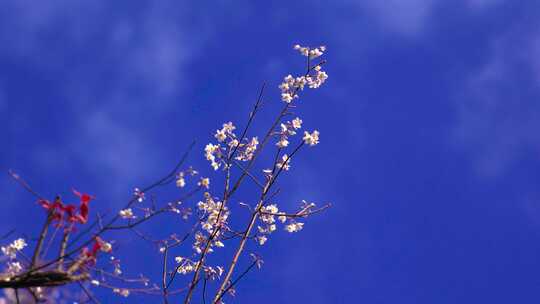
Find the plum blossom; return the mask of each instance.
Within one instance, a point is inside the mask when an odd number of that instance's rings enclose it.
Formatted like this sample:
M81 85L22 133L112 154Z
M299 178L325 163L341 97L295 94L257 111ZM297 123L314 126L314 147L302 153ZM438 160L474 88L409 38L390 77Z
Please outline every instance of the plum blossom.
M210 143L206 145L205 150L205 156L207 160L211 162L211 165L214 169L215 170L219 169L220 165L221 165L219 161L215 160L218 159L222 157L222 153L221 149L222 149L220 145L214 145Z
M287 92L286 93L282 93L281 96L282 100L286 102L287 103L291 103L294 98L292 94ZM296 94L295 97L297 96Z
M234 138L236 137L234 133L233 132L236 128L231 121L227 123L224 123L222 129L216 131L215 137L219 142L223 142L228 138Z
M288 146L289 144L289 142L287 138L288 137L282 136L278 142L275 144L280 148L284 148Z
M319 132L316 130L315 130L311 133L310 133L306 131L305 130L303 139L305 143L311 146L314 146L318 144L319 142Z
M134 188L134 195L139 203L143 202L145 199L145 193L140 190L139 188Z
M319 68L315 68L316 74L314 75L307 76L306 79L309 88L315 89L318 88L327 80L328 76L326 72L321 70L319 66L316 66Z
M27 244L24 239L20 238L15 240L12 243L7 246L2 246L1 249L2 253L6 256L7 256L11 259L15 259L17 254L17 252L22 251L27 245Z
M238 156L235 157L236 160L243 161L248 161L252 159L259 143L258 138L259 137L254 137L247 143L239 146L243 149L239 150Z
M128 289L122 288L115 288L114 287L113 292L118 294L124 297L128 297L130 295L130 291Z
M261 244L261 246L265 244L268 239L265 235L261 235L257 237L257 239L260 246Z
M280 128L278 132L275 132L279 135L279 139L276 145L276 146L280 148L284 148L288 146L289 145L289 141L288 137L296 134L296 130L300 129L301 127L302 121L301 119L297 117L292 122L290 121L285 122L280 124Z
M307 57L308 56L312 59L322 56L326 50L326 46L320 46L316 48L303 47L298 44L294 45L294 49L300 52L300 54Z
M291 124L295 130L300 129L302 124L302 120L298 117L296 117L292 122Z
M210 179L208 178L201 178L199 182L196 184L200 187L204 187L203 188L209 189L210 181Z
M318 88L328 79L328 74L322 70L321 66L322 62L311 67L310 65L308 72L305 76L295 77L291 75L287 75L279 86L281 93L281 100L289 104L295 99L299 97L297 93L304 89L305 85L312 89ZM309 56L310 59L314 59L323 55L326 50L325 46L314 48L303 47L297 44L293 48L299 51L304 56Z
M208 192L204 195L206 200L200 201L197 205L199 209L207 214L206 221L201 224L203 229L207 231L208 233L212 233L214 229L217 225L221 225L226 222L230 212L229 212L227 207L222 205L224 204L220 201L217 201L213 199Z
M288 171L290 168L290 159L288 155L286 154L284 154L280 160L276 163L276 168L281 169L285 171Z
M23 268L20 262L8 262L6 272L8 276L12 276L17 274L21 272L23 269Z
M136 215L135 217L131 208L127 208L119 211L119 215L124 219L132 219L136 218Z
M285 226L285 230L290 233L297 232L303 229L303 225L305 224L298 222L294 222Z
M259 233L256 238L257 241L261 246L265 244L268 239L268 235L277 230L276 224L275 215L279 214L279 210L276 204L269 204L271 205L261 207L260 212L260 216L259 218L264 225L265 226L257 226L258 231Z
M176 185L178 188L182 188L185 187L186 183L184 176L184 172L180 172L177 177L176 181Z

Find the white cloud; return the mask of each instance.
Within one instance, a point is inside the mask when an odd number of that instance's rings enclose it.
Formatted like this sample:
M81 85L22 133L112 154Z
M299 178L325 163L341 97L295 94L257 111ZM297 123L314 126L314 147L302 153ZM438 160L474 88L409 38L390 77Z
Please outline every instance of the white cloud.
M370 13L375 15L383 27L390 31L405 35L414 35L423 31L427 23L435 4L435 0L410 0L406 1L400 0L387 0L385 1L372 0L361 2L364 8L368 10Z
M488 177L498 177L519 160L532 152L536 153L540 152L540 138L537 133L540 128L540 105L537 101L540 96L540 58L534 50L540 38L540 33L528 33L509 31L497 39L493 44L491 57L487 63L471 75L458 99L458 121L454 133L457 145L466 151L471 157L476 170L480 175Z
M362 10L367 12L369 17L373 17L376 22L386 31L404 36L413 37L420 35L426 31L433 22L432 18L434 13L438 6L448 3L441 0L364 0L353 0L353 3ZM478 12L503 2L506 0L464 0L466 6L473 11Z
M470 9L482 9L487 8L491 6L499 4L507 0L467 0L466 2Z
M23 62L39 73L56 77L61 86L57 89L67 102L63 104L50 104L72 114L66 121L70 127L64 134L63 146L40 146L34 158L35 162L45 168L62 168L69 170L66 160L81 164L99 174L108 177L123 177L129 181L153 171L148 166L138 165L143 156L146 160L159 157L159 149L143 139L141 133L152 128L152 124L133 124L133 117L144 117L149 113L163 113L179 105L177 101L189 80L186 66L197 54L208 38L207 26L203 24L186 24L184 16L190 13L187 6L180 10L170 8L175 1L153 2L132 15L113 7L114 3L106 1L75 2L66 0L39 2L17 0L6 3L9 13L0 13L0 41L3 46L0 53L16 62Z

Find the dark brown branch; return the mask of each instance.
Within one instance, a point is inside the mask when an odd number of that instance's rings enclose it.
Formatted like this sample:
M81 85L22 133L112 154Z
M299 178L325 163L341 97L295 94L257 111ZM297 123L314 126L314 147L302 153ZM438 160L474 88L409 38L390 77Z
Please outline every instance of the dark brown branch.
M0 280L0 289L7 288L12 288L17 289L22 288L45 287L49 287L60 286L79 281L88 279L88 274L78 275L72 275L62 271L57 271L55 270L53 271L34 272L26 276L12 278L10 281Z

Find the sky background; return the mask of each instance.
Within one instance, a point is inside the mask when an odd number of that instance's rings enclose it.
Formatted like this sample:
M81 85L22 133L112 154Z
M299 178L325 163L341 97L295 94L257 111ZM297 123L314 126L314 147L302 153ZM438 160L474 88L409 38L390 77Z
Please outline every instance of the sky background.
M251 136L261 135L280 102L278 86L284 75L302 73L303 59L292 50L293 44L328 46L326 70L330 77L321 89L304 93L296 112L307 128L321 131L321 145L303 152L280 183L284 191L276 200L282 209L293 210L301 199L323 204L331 201L333 208L308 220L301 234L276 233L264 247L249 247L264 257L265 266L239 285L234 303L537 303L540 299L540 61L540 2L501 0L376 0L296 1L255 3L251 1L46 1L6 0L0 9L0 136L4 144L0 152L0 171L15 170L44 195L70 197L71 186L97 196L92 212L117 210L129 199L133 188L148 184L171 169L193 139L198 140L188 162L212 179L217 194L219 177L203 159L202 149L222 123L230 120L242 127L263 81L267 83L266 106ZM5 174L0 179L3 207L0 216L0 234L16 228L14 236L35 235L44 215L33 198ZM153 280L159 279L159 252L132 235L124 234L114 244L127 276L144 272ZM186 228L177 217L143 227L147 233L163 237ZM125 299L103 290L95 291L103 303L155 303L159 298L133 296ZM173 185L155 196L163 203L179 194ZM238 196L238 200L253 203L252 198Z

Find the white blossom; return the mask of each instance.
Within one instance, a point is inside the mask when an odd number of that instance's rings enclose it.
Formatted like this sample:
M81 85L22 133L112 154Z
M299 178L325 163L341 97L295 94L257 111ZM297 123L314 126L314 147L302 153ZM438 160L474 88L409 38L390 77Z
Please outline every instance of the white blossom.
M236 128L231 121L223 124L223 128L221 130L217 130L215 136L215 137L219 142L223 142L229 137L235 137L233 132Z
M288 93L282 93L281 96L282 100L287 103L291 103L293 99L293 98L292 94Z
M267 224L272 224L275 222L274 215L275 214L277 214L279 210L276 204L270 204L272 205L265 206L261 208L261 216L260 214L261 221L262 221Z
M122 288L115 288L114 287L113 292L118 294L124 297L128 297L130 295L130 291L128 289Z
M294 99L299 97L297 92L303 90L306 84L307 86L313 89L318 88L325 82L328 77L327 73L322 70L320 63L310 68L308 75L300 76L295 78L291 75L287 75L279 86L281 93L281 100L287 103L291 103ZM303 47L298 44L295 44L294 49L300 52L304 56L309 56L310 59L314 59L323 55L326 50L326 46L321 46L314 48Z
M316 69L316 75L306 77L307 83L309 87L310 88L314 89L318 88L327 80L328 76L326 72L319 69Z
M112 244L108 242L102 241L100 248L101 251L104 252L108 253L112 251Z
M7 256L11 259L15 259L16 257L17 252L23 250L27 245L27 244L24 239L20 238L15 240L12 243L7 246L2 246L1 249L2 253Z
M262 236L258 236L257 239L260 246L261 244L261 246L265 244L268 238L264 235L260 235Z
M220 158L222 155L221 150L221 146L219 145L214 145L210 143L206 145L205 150L205 158L211 162L211 166L216 170L220 167L220 163L216 161L216 158Z
M291 233L296 232L297 232L303 229L303 223L295 222L293 223L291 223L285 226L285 230Z
M293 120L292 121L292 125L295 130L300 129L302 124L302 120L298 117L297 117Z
M235 157L236 160L244 161L248 161L252 159L256 150L257 150L258 144L259 144L258 137L253 137L247 144L243 145L241 151L239 151L238 156Z
M132 219L136 218L133 213L133 212L131 208L127 208L119 211L119 215L124 219Z
M316 130L314 130L311 134L305 130L303 139L305 143L311 146L314 146L318 144L319 142L319 132Z
M197 203L198 208L206 214L204 222L201 222L201 228L209 234L213 234L216 228L226 223L227 220L230 213L227 207L222 205L224 204L220 201L214 200L208 192L204 194L205 200ZM195 232L195 241L193 245L193 249L198 253L202 253L203 248L207 242L207 238L200 232ZM224 245L219 239L219 232L214 235L214 242L210 245L217 247L223 247ZM209 252L213 251L210 246Z
M208 178L201 178L197 185L201 187L203 187L207 189L209 189L210 181L210 179Z
M180 188L183 188L186 184L186 182L184 176L184 172L180 172L176 181L176 186Z
M287 154L284 154L281 159L276 163L276 167L285 171L288 171L290 168L290 159Z
M307 57L308 56L312 59L319 57L323 55L326 49L326 47L324 46L320 46L316 48L311 49L307 47L303 47L298 44L296 44L295 46L294 44L294 49L300 52L300 54Z
M138 202L143 202L145 198L145 193L143 192L138 188L134 188L134 195L137 199Z
M283 136L284 137L281 137L279 141L276 144L276 146L280 148L284 148L288 146L289 145L289 141L288 141L287 137Z
M22 264L21 266L20 262L8 262L7 265L6 273L10 276L16 275L16 274L20 273L23 269Z

